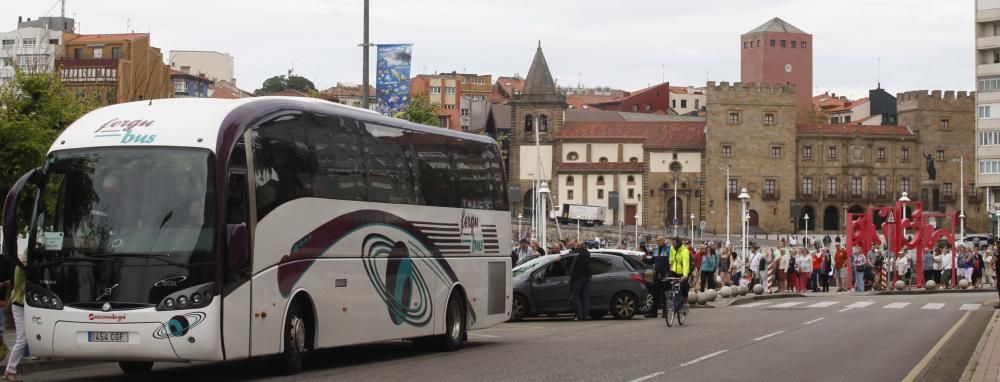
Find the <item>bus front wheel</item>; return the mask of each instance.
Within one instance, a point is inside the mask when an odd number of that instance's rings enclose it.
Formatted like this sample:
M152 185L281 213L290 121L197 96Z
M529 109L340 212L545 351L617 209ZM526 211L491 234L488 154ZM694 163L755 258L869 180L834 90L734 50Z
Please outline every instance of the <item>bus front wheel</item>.
M150 361L124 361L119 363L120 369L127 375L139 375L148 374L151 370L154 363Z
M307 341L309 334L309 326L301 303L296 303L288 312L283 328L284 346L284 350L280 356L281 362L279 363L282 373L289 375L298 374L302 369L303 357L304 353L308 350Z

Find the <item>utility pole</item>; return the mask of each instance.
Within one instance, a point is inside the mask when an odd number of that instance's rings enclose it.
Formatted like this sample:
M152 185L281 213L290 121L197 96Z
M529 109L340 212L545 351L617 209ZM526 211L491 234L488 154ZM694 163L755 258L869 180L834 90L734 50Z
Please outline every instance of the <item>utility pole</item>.
M362 45L363 49L363 61L362 98L361 107L365 109L369 109L369 49L370 45L369 38L369 0L364 0L364 20L363 22L364 26L363 41Z

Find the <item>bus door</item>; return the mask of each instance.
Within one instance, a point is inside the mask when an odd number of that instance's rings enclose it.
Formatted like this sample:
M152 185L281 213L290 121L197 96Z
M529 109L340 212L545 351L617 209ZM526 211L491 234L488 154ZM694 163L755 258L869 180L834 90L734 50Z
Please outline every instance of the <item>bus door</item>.
M222 256L223 276L223 315L221 325L226 359L236 359L248 357L250 353L251 311L251 288L252 230L248 223L255 211L250 205L251 198L248 189L248 174L246 160L246 149L242 137L234 149L228 176L226 180L225 231L226 245Z

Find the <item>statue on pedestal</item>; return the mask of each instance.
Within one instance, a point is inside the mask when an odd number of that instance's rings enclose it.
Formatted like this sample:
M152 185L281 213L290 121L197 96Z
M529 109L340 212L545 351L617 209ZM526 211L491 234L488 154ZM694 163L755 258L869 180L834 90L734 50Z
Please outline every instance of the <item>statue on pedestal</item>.
M935 162L931 154L923 154L926 160L926 170L928 174L929 180L936 180L936 173Z

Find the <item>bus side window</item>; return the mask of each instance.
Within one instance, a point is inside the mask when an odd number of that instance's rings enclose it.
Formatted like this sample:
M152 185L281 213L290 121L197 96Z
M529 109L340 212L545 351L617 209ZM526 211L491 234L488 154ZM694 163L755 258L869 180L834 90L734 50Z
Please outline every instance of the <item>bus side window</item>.
M251 261L250 263L249 240L247 230L248 200L246 158L246 149L245 142L242 137L234 147L230 162L230 174L227 180L226 191L225 218L226 224L225 281L226 290L240 285L243 282L249 280Z

